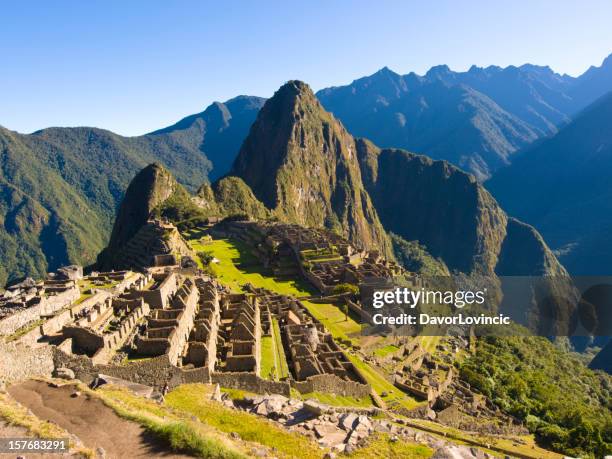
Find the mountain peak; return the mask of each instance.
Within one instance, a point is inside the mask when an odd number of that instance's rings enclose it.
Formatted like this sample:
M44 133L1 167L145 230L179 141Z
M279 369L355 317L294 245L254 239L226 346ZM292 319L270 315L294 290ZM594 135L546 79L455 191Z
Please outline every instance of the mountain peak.
M448 65L443 64L445 65L439 65L431 67L425 76L427 77L431 77L442 76L452 73Z
M298 80L289 80L283 85L278 89L275 95L292 94L298 95L302 94L315 96L313 92L309 85L302 81Z
M120 247L128 241L147 221L153 209L166 200L179 186L172 174L160 164L155 162L150 164L141 170L129 184L119 210L111 236L109 247L115 249Z
M291 222L312 227L324 226L340 232L360 247L369 248L376 247L387 253L390 246L375 211L364 190L357 159L354 139L332 115L325 111L308 85L300 81L293 80L286 83L264 104L243 145L233 167L233 174L243 179L260 201L278 217Z

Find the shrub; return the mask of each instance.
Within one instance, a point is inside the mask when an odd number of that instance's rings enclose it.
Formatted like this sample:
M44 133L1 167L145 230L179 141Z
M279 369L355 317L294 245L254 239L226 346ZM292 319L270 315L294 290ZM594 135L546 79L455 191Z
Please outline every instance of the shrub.
M333 294L338 294L349 293L353 295L358 295L359 293L359 287L356 285L348 283L337 284L333 289Z

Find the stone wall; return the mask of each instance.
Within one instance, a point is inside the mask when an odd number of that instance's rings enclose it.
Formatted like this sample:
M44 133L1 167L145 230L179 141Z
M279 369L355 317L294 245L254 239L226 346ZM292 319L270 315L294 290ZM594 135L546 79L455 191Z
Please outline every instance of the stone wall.
M60 309L69 305L79 299L80 295L80 289L75 285L72 287L55 294L49 294L45 296L42 302L42 308L41 314L50 314Z
M79 348L86 352L91 356L92 356L100 349L104 347L104 338L100 335L92 330L91 329L79 326L63 326L62 333L65 338L71 338L73 342Z
M0 335L10 335L20 328L29 323L39 319L43 308L42 302L37 305L31 307L20 311L5 318L0 321Z
M366 397L370 395L371 389L369 385L360 383L353 381L344 380L333 374L322 374L308 377L305 381L292 381L290 385L301 393L322 392L358 398Z
M52 355L53 349L51 346L38 347L33 347L12 343L6 344L0 343L0 382L7 382L17 381L37 376L45 376L50 377L54 368Z
M223 387L237 389L262 394L270 394L275 393L290 397L290 384L287 382L280 382L265 380L253 373L221 372L216 372L211 374L211 383L218 384Z
M175 293L178 289L178 277L174 272L169 274L155 275L155 281L160 282L157 288L138 292L138 295L143 297L144 301L149 304L152 309L159 308L164 308L167 306L169 297ZM165 279L159 279L164 275Z

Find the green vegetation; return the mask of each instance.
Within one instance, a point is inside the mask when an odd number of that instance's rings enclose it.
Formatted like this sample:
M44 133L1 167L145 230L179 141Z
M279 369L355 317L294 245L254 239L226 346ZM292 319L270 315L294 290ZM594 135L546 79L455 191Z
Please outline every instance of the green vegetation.
M309 301L302 301L305 307L331 332L335 339L350 345L354 345L358 344L358 340L361 330L361 325L354 320L349 315L347 321L345 315L339 307L335 305L326 303L316 303Z
M393 344L389 344L389 345L384 346L377 349L372 353L378 357L384 357L398 350L399 348Z
M220 404L209 401L204 395L209 391L203 384L188 384L180 386L168 394L166 398L166 404L171 407L194 415L202 422L229 434L236 433L244 440L258 443L271 448L275 448L278 454L284 457L295 457L298 453L301 458L321 458L324 453L317 445L304 437L289 433L271 422L249 413L229 409Z
M505 411L526 421L528 427L543 446L574 456L602 457L612 451L612 377L603 373L597 373L588 369L570 354L559 349L543 337L483 337L478 342L476 355L464 362L461 368L461 376L489 397Z
M398 235L391 233L391 237L394 253L400 264L409 271L418 273L424 276L449 276L450 274L445 264L442 260L435 258L428 253L426 249L416 241L407 241Z
M0 189L0 251L2 258L0 269L0 284L27 275L42 277L49 271L72 262L83 264L93 262L107 240L111 230L116 209L125 189L137 171L146 165L157 161L166 165L181 183L193 190L205 180L210 164L204 155L187 139L174 138L169 135L133 137L125 138L103 130L91 128L50 128L28 135L19 134L0 127Z
M331 393L317 392L312 392L299 395L304 400L311 399L315 399L320 402L331 406L352 407L369 408L373 406L372 400L370 397L362 398L357 398L349 396L343 396Z
M303 281L297 280L275 279L270 271L266 271L245 243L226 239L220 239L204 245L197 240L189 240L190 246L197 252L204 251L213 255L220 262L211 264L211 269L220 282L229 287L235 292L241 292L244 284L249 283L255 286L265 288L278 293L299 297L312 295L315 291Z
M81 384L81 390L85 390L91 395L99 398L122 418L138 423L148 431L168 444L173 450L187 453L204 458L237 459L246 457L236 447L230 444L217 432L205 425L190 420L187 416L169 409L152 401L134 395L126 389L105 386L100 390L93 392Z
M373 459L382 457L390 459L425 459L430 458L433 454L433 450L427 446L401 441L392 442L388 435L376 435L368 442L367 446L358 450L349 457L359 459Z
M277 318L272 318L272 329L274 341L275 359L275 363L279 379L285 378L289 376L289 370L282 342L280 328Z
M375 391L379 394L386 392L387 396L382 399L389 405L399 405L407 409L413 409L425 403L426 402L420 402L404 393L397 388L380 373L355 355L348 353L347 355L356 368L358 368Z
M359 288L357 285L348 283L342 283L335 286L334 286L333 290L333 294L338 294L349 293L353 295L358 295L359 293Z
M475 446L482 450L498 456L500 452L504 454L513 457L519 454L523 457L533 459L562 459L563 455L538 447L535 443L533 436L529 435L507 438L483 434L468 433L463 430L461 430L431 421L419 419L410 419L405 421L408 426L429 432L438 437L448 439L452 439L454 443L466 445Z
M180 230L190 229L204 222L209 215L203 209L194 203L189 193L179 184L173 193L157 207L154 210L152 214L159 218L163 217L174 223Z
M273 380L277 379L277 366L275 361L276 357L274 346L274 338L271 336L261 336L261 366L260 371L261 377Z

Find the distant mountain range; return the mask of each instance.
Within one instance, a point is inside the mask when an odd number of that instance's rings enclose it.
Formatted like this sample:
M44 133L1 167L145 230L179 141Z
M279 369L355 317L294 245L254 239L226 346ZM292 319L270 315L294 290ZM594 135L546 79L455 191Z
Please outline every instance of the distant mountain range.
M370 76L353 81L350 85L330 88L319 91L317 95L326 109L338 117L353 135L366 137L383 147L398 147L425 154L436 159L445 159L485 180L501 167L512 162L512 155L537 139L553 134L579 111L599 97L612 90L612 54L598 67L593 67L577 78L555 73L548 67L530 65L480 68L473 65L467 72L454 72L444 65L431 68L423 77L413 73L401 75L385 68Z

